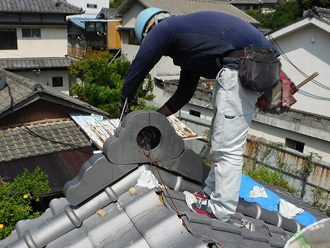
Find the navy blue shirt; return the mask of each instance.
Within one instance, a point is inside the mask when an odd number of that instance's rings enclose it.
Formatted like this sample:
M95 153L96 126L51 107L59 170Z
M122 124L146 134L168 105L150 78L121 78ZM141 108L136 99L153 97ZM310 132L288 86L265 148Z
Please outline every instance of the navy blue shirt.
M261 32L249 23L228 14L217 12L198 12L180 16L173 16L164 20L154 27L148 34L142 43L128 73L122 89L122 95L123 99L128 98L129 100L133 99L139 86L150 71L162 56L170 56L173 60L174 64L181 67L180 78L178 87L175 93L165 104L173 114L189 102L195 91L200 77L204 77L210 79L214 79L221 68L216 62L217 57L222 57L223 66L234 68L238 68L238 59L225 58L229 51L243 49L250 45L257 47L272 47L271 43L267 40Z

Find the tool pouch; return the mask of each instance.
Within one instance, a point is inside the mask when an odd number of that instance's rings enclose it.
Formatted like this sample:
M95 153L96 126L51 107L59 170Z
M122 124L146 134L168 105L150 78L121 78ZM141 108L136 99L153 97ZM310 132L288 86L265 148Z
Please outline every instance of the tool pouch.
M279 60L276 55L273 49L269 48L259 48L250 46L244 50L244 54L240 60L239 71L239 75L242 85L248 89L254 91L260 92L264 92L273 89L277 84L280 79L280 69L281 65Z

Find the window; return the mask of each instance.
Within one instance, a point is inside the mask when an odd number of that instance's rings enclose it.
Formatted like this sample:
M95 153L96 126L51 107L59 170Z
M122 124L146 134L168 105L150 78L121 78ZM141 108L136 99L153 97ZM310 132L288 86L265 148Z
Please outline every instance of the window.
M52 86L55 87L62 87L63 85L63 78L61 77L52 77Z
M294 149L300 152L303 152L304 148L304 145L306 145L302 142L301 142L287 138L286 137L285 144L286 146L290 148Z
M16 29L14 28L0 28L0 49L4 50L7 49L17 49L17 36Z
M27 38L40 38L41 36L41 32L40 28L22 28L22 37Z
M95 8L96 9L97 8L97 4L87 4L87 8Z
M197 117L200 117L201 113L197 111L193 110L189 110L189 114Z
M105 24L103 23L93 23L89 22L85 24L86 26L86 31L89 32L104 32L105 28Z
M133 30L129 30L129 44L135 45L139 45L139 43L135 35L135 31L132 29Z

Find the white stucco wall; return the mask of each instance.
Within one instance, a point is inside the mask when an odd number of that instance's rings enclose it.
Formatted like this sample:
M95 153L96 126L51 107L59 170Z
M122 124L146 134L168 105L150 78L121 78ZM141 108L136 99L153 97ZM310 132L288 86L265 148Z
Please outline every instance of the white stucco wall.
M317 71L320 74L315 79L322 84L329 88L329 89L325 89L311 82L307 83L295 96L297 103L291 108L330 117L330 47L329 49L330 39L330 32L327 31L315 25L309 24L301 28L285 34L275 39L277 44L278 44L285 54L292 62L296 66L305 73L309 75ZM281 60L284 70L295 83L298 84L306 78L294 68L295 67L282 57ZM275 32L273 36L277 36Z
M67 53L67 31L66 26L58 26L54 27L46 26L24 26L25 29L29 27L34 28L41 28L41 38L22 38L22 27L18 26L14 27L12 28L16 28L17 36L17 50L0 50L0 58L7 58L46 57L64 57Z
M67 70L45 70L41 69L40 74L38 75L32 71L27 71L21 72L19 71L14 73L33 80L36 81L41 84L46 85L53 88L53 89L66 94L69 94L69 75ZM62 77L63 79L63 87L52 87L52 77Z
M109 0L67 0L67 2L78 7L82 8L85 12L84 14L80 15L81 16L89 17L93 18L97 16L103 7L104 8L109 8ZM97 6L97 8L93 8L87 7L87 4L96 4Z

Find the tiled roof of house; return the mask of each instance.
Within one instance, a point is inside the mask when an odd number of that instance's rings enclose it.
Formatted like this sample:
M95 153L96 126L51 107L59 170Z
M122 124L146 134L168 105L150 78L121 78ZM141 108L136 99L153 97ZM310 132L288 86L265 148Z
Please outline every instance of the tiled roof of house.
M84 12L76 6L70 4L63 0L0 0L0 12L16 12L25 13L23 12L30 13L49 13L70 14L81 14Z
M54 90L50 87L41 84L32 80L23 77L11 72L9 72L3 69L0 69L0 76L4 77L7 83L4 88L0 90L0 117L9 113L11 108L14 110L22 107L35 100L40 99L47 98L48 101L55 101L64 105L69 106L88 113L96 113L105 116L108 114L88 104L70 96Z
M47 154L72 149L77 149L90 146L91 144L78 127L72 120L62 119L58 120L36 123L18 127L0 129L0 162L4 162L19 159Z
M168 10L172 15L181 15L201 11L215 11L230 14L251 23L257 24L258 22L253 18L242 11L233 6L229 1L207 0L140 0L139 2L146 7L156 7L162 9ZM116 15L118 14L120 17L136 0L126 0L117 10Z
M326 23L330 24L330 9L323 8L317 7L313 7L312 9L308 10L304 17L308 18L309 17L314 17L319 19Z
M37 57L33 58L5 58L0 59L0 68L9 69L7 70L24 69L31 69L52 68L68 68L73 60L69 57Z
M114 8L102 8L98 15L97 14L96 19L104 19L108 20L113 19L114 13L115 15L116 9Z
M49 208L42 216L34 220L20 221L16 226L16 230L8 237L0 242L0 245L18 248L39 247L55 248L60 247L105 247L109 248L120 247L130 247L134 248L147 247L159 248L164 247L180 248L185 247L195 248L204 247L247 247L251 248L268 247L284 247L286 242L294 233L302 228L295 220L282 217L276 212L268 211L241 199L235 215L231 217L231 221L226 223L193 212L188 208L183 191L193 192L200 189L200 185L208 173L199 156L185 147L181 138L176 135L164 116L156 112L144 111L136 111L127 115L116 132L115 136L108 139L104 146L103 154L96 154L85 163L76 178L66 183L64 187L65 198L55 199L50 203ZM150 141L151 151L143 151L144 143L137 144L141 130L145 130L144 134ZM152 144L156 139L155 132L160 138L157 144Z

